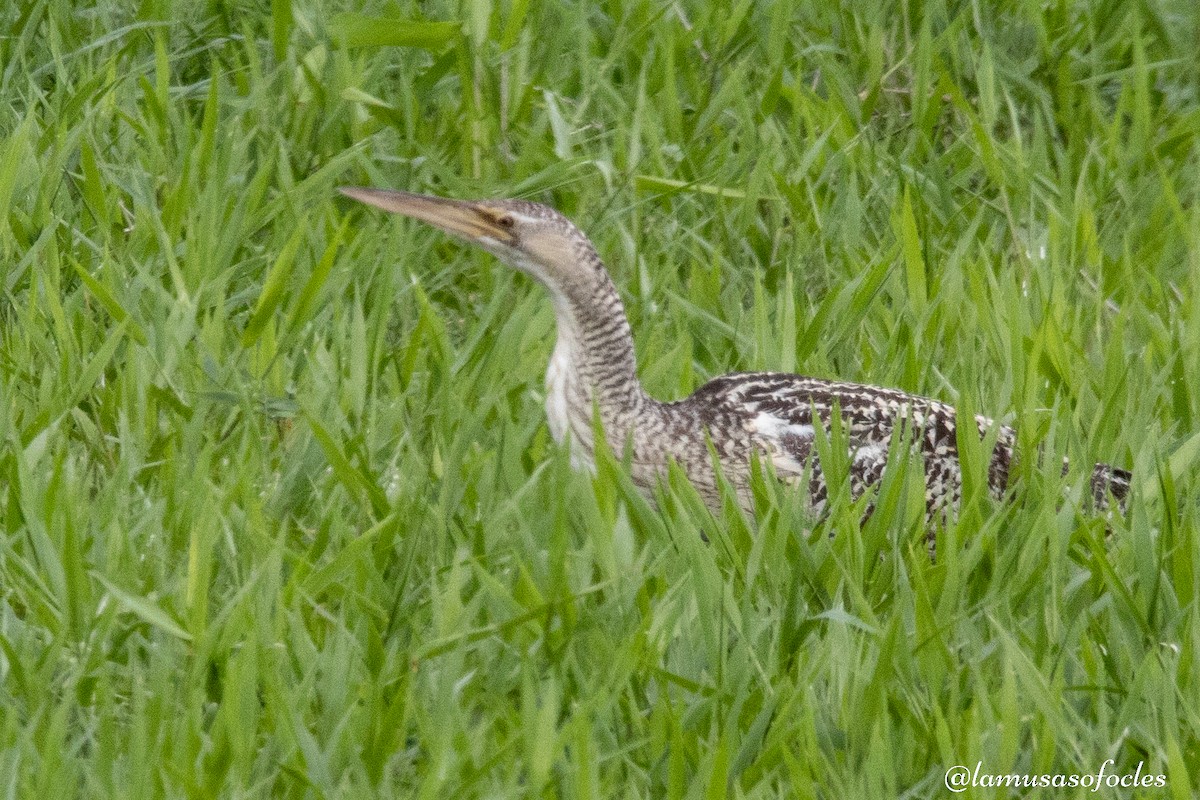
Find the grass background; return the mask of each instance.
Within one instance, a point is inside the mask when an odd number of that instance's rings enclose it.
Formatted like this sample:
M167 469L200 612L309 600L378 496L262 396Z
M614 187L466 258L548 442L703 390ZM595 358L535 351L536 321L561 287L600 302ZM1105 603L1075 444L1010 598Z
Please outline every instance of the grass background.
M1168 787L1136 795L1190 797L1200 784L1200 543L1196 472L1200 410L1200 60L1200 14L1191 2L808 3L498 3L98 2L15 0L0 15L0 797L938 797L954 763L999 773L1121 773L1164 773ZM963 519L943 533L938 563L929 563L909 483L891 480L865 530L845 501L811 534L798 525L795 499L762 482L756 523L730 509L713 520L679 479L648 505L608 459L595 477L573 473L543 423L542 376L553 339L553 315L538 286L430 231L351 205L333 192L338 184L392 186L462 197L524 196L553 203L592 234L628 304L645 384L670 399L729 369L780 369L902 387L1019 424L1023 446L1074 456L1071 474L1025 459L1018 503L996 509L969 483ZM1128 520L1090 520L1075 509L1094 457L1138 470ZM1128 796L1045 789L1045 797Z

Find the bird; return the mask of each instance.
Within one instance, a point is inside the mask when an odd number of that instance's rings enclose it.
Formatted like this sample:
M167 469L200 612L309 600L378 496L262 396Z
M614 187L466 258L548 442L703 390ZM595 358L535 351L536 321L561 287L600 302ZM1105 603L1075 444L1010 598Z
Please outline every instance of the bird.
M954 405L894 389L779 372L739 372L716 377L679 401L661 401L649 395L639 380L631 327L618 291L592 241L573 223L552 207L522 199L464 200L378 188L344 187L339 191L353 200L422 222L480 248L541 284L548 291L556 317L557 338L546 372L546 414L552 439L569 445L573 467L594 470L596 416L611 452L625 457L633 484L651 496L673 462L680 467L711 510L721 506L721 476L733 487L740 505L752 515L754 502L750 486L753 460L768 463L777 479L800 487L815 518L825 510L832 494L819 458L821 436L828 443L835 418L846 443L851 498L857 499L880 483L896 435L924 462L926 516L930 524L956 512L962 500L963 483L957 430L960 420ZM1016 447L1016 430L979 414L972 421L982 442L994 431L987 469L988 492L999 501L1009 495ZM1101 463L1095 466L1090 479L1091 508L1107 511L1113 498L1122 509L1130 486L1130 472Z

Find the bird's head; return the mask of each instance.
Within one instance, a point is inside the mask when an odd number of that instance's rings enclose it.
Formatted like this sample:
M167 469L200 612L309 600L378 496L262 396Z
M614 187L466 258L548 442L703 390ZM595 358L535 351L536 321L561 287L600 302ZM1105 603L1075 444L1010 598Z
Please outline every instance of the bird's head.
M361 202L424 222L470 243L480 246L507 264L536 278L557 294L568 292L573 284L584 282L604 270L590 242L570 221L549 207L524 200L499 200L465 201L391 190L347 187L340 189L341 193Z

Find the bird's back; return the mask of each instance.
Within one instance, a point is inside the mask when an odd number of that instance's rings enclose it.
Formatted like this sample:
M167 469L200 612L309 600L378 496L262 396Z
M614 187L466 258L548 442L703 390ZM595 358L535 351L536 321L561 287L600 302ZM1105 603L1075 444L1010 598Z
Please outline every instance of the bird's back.
M881 479L894 438L899 432L924 462L927 510L931 516L956 507L961 499L962 478L958 446L958 415L953 405L896 390L860 384L828 381L794 374L763 372L730 374L710 381L684 400L662 405L667 440L677 445L670 455L689 467L689 474L703 474L708 461L707 445L710 441L722 461L722 471L748 498L749 459L753 450L769 460L778 478L795 483L808 474L808 493L818 514L830 493L817 453L818 428L828 440L831 435L831 420L837 417L848 450L850 490L855 499ZM988 464L988 482L992 495L1000 499L1008 489L1016 436L1012 428L977 415L973 427L981 440L993 442ZM1091 485L1097 502L1104 505L1109 490L1121 501L1128 486L1128 473L1098 464ZM701 490L717 491L705 479L699 483Z

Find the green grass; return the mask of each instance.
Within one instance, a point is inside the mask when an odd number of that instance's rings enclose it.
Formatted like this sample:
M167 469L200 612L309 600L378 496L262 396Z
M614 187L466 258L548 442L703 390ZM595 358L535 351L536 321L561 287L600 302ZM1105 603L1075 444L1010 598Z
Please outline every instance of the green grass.
M744 3L733 9L674 2L408 4L189 3L14 0L0 14L0 797L941 797L951 764L997 773L1123 773L1164 773L1168 786L1136 795L1187 798L1200 788L1200 144L1200 16L1190 1L1028 3ZM1000 509L975 492L929 562L913 483L897 463L868 526L844 499L818 529L806 532L796 498L762 481L756 521L730 509L714 520L678 477L648 504L610 458L595 477L574 473L544 425L541 382L555 327L544 293L484 255L337 197L339 184L390 186L462 197L525 196L554 204L592 234L628 304L644 380L658 397L677 398L725 370L776 369L903 387L1017 423L1024 449L1050 455L1022 461L1019 501ZM1076 510L1093 458L1137 469L1129 516L1106 525ZM1127 790L1046 790L1043 797L1131 796ZM1016 791L977 789L962 797L1009 797Z

